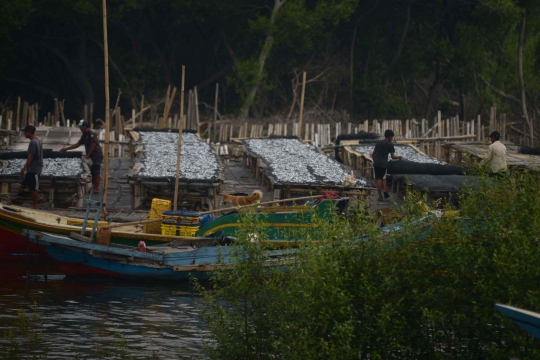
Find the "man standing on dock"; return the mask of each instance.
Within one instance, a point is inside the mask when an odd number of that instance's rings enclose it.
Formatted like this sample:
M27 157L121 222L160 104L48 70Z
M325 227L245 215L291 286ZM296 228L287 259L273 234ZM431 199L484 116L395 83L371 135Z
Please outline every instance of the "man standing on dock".
M490 177L501 177L506 173L507 169L506 153L506 149L505 145L500 142L500 133L497 131L493 131L490 135L490 139L492 143L489 147L488 151L484 159L484 162L488 162L491 170Z
M402 156L396 156L394 145L392 144L394 133L392 130L386 130L384 135L385 139L378 142L375 147L371 155L373 160L374 174L376 180L378 192L378 201L382 201L389 198L390 196L387 191L387 186L386 175L388 164L388 155L390 154L392 159L402 159ZM383 189L384 191L384 200L383 197Z
M77 143L60 150L60 152L65 152L72 149L75 149L84 144L86 153L85 159L92 159L91 171L92 177L92 181L94 188L94 193L99 193L100 184L101 180L100 176L101 170L101 165L103 161L103 152L99 144L96 134L90 130L90 125L88 121L84 120L81 120L77 126L81 131L83 133L80 139Z
M43 145L40 139L35 134L36 128L31 125L26 125L26 127L21 130L26 138L31 139L28 148L28 155L27 160L20 173L24 178L22 185L27 187L32 192L33 202L33 208L37 210L39 201L42 200L39 194L39 178L43 168Z

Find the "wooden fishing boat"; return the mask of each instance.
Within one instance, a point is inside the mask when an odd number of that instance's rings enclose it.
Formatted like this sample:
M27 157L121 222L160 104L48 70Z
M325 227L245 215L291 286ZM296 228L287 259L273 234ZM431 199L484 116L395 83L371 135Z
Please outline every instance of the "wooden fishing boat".
M139 251L135 248L121 245L112 245L108 246L85 242L65 236L28 231L26 234L30 240L46 250L66 276L103 277L134 279L163 280L188 280L192 278L208 279L217 267L225 267L233 261L234 257L233 253L235 246L219 246L214 239L186 240L176 240L167 244L147 247L145 252ZM265 251L266 259L264 263L268 266L279 266L281 261L296 250L292 249L282 249Z
M218 267L228 266L234 259L235 246L223 246L236 240L233 238L224 238L218 241L214 238L195 238L191 240L177 240L161 245L146 247L144 251L128 246L115 244L107 245L96 244L92 239L83 237L77 234L71 234L71 237L32 231L23 231L33 243L43 247L48 254L54 259L57 266L68 276L105 277L130 278L160 280L199 278L203 279L211 277L211 272ZM391 224L380 229L380 237L386 237L392 234L398 234L406 230L411 230L415 232L417 240L424 239L442 214L431 212L407 224ZM290 248L277 249L273 247L265 252L267 266L281 266L284 261L289 262L293 261L292 256L299 248ZM389 250L400 245L399 235L395 242L388 242ZM360 242L365 240L366 235L359 235L356 240ZM261 242L260 246L266 245Z
M238 229L245 225L238 219L243 215L254 213L256 221L268 227L269 231L268 239L273 240L278 244L297 238L300 229L308 229L312 227L312 221L316 218L329 219L339 200L322 200L320 203L289 207L283 206L274 206L266 208L251 207L244 209L239 209L239 213L225 215L204 226L193 236L182 236L175 234L164 235L144 232L143 221L124 224L113 224L106 222L98 222L98 227L112 227L110 243L136 247L141 240L148 246L164 244L181 239L189 239L212 237L218 239L230 236L235 236ZM44 249L40 246L29 242L23 231L29 230L59 235L68 235L74 232L80 234L83 223L83 219L60 216L53 213L15 206L0 204L0 259L11 260L27 256L48 258ZM90 236L92 229L93 221L88 221L89 227L84 231L84 236Z
M319 220L325 221L330 219L335 213L336 208L341 200L332 200L326 199L315 203L308 202L305 206L277 206L266 208L251 208L241 209L236 212L222 216L207 224L199 229L197 236L202 237L209 237L237 236L238 230L243 227L255 225L266 228L266 235L268 239L274 239L294 241L305 237L315 225L315 222ZM248 222L242 219L249 215Z
M496 304L494 308L523 328L537 339L540 340L540 314L538 313L522 309L507 305L500 304Z

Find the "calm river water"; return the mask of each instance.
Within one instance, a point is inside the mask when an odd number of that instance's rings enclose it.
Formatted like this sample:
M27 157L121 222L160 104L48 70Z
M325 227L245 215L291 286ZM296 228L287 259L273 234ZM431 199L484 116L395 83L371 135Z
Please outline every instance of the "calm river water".
M24 264L0 263L0 349L7 344L4 329L17 326L17 311L23 308L28 315L32 313L31 306L36 305L38 318L42 323L42 344L40 348L49 350L47 359L111 359L115 358L134 359L198 359L202 357L201 351L204 329L195 305L201 299L189 284L166 284L86 281L66 279L60 275L49 276L48 281L40 279L27 282L23 276L26 270ZM39 269L32 269L32 274L40 274Z

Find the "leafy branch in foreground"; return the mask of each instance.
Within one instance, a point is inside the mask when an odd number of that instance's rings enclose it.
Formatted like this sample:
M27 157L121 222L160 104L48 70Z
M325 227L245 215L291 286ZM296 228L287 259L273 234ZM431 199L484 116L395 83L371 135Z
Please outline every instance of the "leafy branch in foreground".
M231 271L215 273L211 290L200 289L204 295L201 314L208 324L211 336L206 345L207 354L214 359L256 359L429 358L540 358L540 344L494 310L494 304L500 302L536 311L540 309L540 300L537 283L540 272L540 240L537 229L540 224L540 183L537 175L524 173L508 179L494 181L486 176L462 193L459 211L447 209L441 219L417 213L418 196L409 196L399 231L381 236L368 216L359 214L346 218L335 217L331 222L315 224L319 241L312 241L307 232L300 248L277 268L265 267L264 247L248 240L248 235L259 231L256 224L242 235L236 248L236 261Z

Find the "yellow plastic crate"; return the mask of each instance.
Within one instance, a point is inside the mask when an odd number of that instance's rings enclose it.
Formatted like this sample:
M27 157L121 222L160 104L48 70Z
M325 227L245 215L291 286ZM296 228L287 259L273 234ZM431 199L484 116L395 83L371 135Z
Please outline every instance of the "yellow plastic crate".
M154 198L153 200L152 198L152 203L149 216L152 220L153 219L161 218L163 211L170 211L171 209L171 201L162 199Z
M196 236L197 232L199 228L198 226L179 226L164 224L162 224L161 227L162 235L175 236Z
M190 224L195 223L199 223L200 218L198 217L186 216L180 216L162 215L163 223L176 226L179 224L186 225L190 226Z

